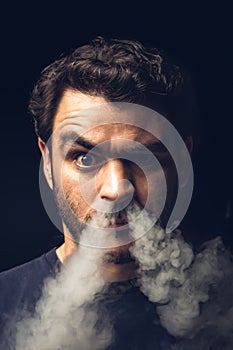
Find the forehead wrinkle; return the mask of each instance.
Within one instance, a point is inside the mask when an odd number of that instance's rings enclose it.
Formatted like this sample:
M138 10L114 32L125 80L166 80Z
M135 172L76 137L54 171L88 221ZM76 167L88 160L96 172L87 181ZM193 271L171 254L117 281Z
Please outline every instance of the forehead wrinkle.
M76 131L71 129L69 130L63 130L60 135L58 142L60 147L68 146L71 147L75 145L80 145L88 149L90 149L103 142L107 141L111 142L107 145L112 149L112 144L111 140L115 141L113 146L118 148L116 140L125 140L123 141L119 141L119 146L121 149L122 142L124 143L124 147L128 150L135 148L130 141L127 144L127 140L137 142L137 143L149 148L155 148L162 144L160 140L155 137L148 132L146 132L140 128L136 128L130 129L128 124L126 124L126 128L119 128L120 123L112 124L107 124L100 126L94 127L92 129L80 134L78 130ZM107 128L104 127L107 126Z
M66 133L65 133L62 135L59 141L59 145L62 149L65 145L66 146L80 145L88 149L91 149L97 145L84 137L73 131L70 132Z

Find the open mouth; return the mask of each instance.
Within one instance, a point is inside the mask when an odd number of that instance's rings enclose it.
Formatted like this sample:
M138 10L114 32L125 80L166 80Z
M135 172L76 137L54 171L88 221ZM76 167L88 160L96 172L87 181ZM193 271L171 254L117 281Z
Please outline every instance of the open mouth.
M134 241L128 219L126 210L122 210L122 211L114 213L99 212L95 212L90 215L86 218L87 230L85 226L82 232L82 244L92 245L96 247L109 248L121 247L126 245ZM130 260L128 259L122 259L122 262L116 259L116 263L126 263Z
M109 221L109 227L114 228L118 228L122 226L127 225L128 223L127 215L125 211L122 211L112 214L112 215Z
M122 227L123 228L122 226L128 225L128 221L126 212L125 211L121 211L114 214L113 213L109 219L109 222L108 227L113 228L118 228L118 229Z

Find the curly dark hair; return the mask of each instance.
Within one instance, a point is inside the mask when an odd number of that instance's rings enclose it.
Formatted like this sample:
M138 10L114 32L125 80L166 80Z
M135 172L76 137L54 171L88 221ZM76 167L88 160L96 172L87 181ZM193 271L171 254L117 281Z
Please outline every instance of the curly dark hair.
M140 42L132 40L106 39L102 37L97 37L88 44L77 48L69 54L58 59L43 70L40 78L36 84L32 93L29 105L29 110L33 116L36 133L46 142L52 133L55 114L61 98L66 89L73 89L94 96L101 96L112 102L128 102L140 104L154 109L168 118L183 133L187 134L187 126L190 126L190 119L193 109L189 102L185 80L180 68L169 62L165 56L155 48L145 48Z

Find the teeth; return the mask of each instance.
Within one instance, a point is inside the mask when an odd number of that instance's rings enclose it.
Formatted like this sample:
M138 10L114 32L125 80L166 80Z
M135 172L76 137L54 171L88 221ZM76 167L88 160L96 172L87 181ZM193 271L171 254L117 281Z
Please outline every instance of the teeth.
M109 221L106 217L103 221L103 227L107 227L109 222Z
M110 215L105 215L107 216L103 219L102 224L103 227L108 227L109 223L111 225L115 225L118 219L119 220L123 220L127 218L126 212L124 211L118 211L120 212L113 213Z
M111 216L110 222L113 226L114 225L116 220L115 221L115 216L113 216L112 218Z

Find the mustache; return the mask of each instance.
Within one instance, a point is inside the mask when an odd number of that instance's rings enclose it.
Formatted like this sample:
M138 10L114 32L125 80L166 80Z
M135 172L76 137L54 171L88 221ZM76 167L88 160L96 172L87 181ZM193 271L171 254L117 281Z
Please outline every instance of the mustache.
M105 220L106 219L110 221L108 222L112 224L116 223L117 220L123 220L127 221L128 217L127 213L128 209L126 208L122 210L117 212L109 213L104 213ZM91 220L92 220L95 215L96 215L97 211L95 210L90 210L84 218L84 222L87 223Z
M133 213L140 212L144 208L142 204L140 204L140 202L135 199L134 199L124 208L118 211L115 211L114 209L115 207L113 202L112 206L108 205L107 208L107 209L111 209L111 206L113 210L112 212L110 211L102 212L105 218L109 220L120 219L128 219L128 213ZM98 213L96 209L90 208L84 218L83 216L83 221L86 222L90 220Z
M105 226L112 225L119 223L123 225L126 224L130 223L131 217L130 213L131 214L136 215L134 214L138 214L144 209L141 205L136 202L131 202L130 205L125 208L124 209L117 212L108 213L108 212L103 213L104 221L105 219ZM92 221L98 213L95 209L90 209L86 215L83 218L81 223L83 227ZM162 228L165 228L165 224L160 216L156 221L156 224ZM154 213L147 211L148 217L149 217L153 219L154 215Z

